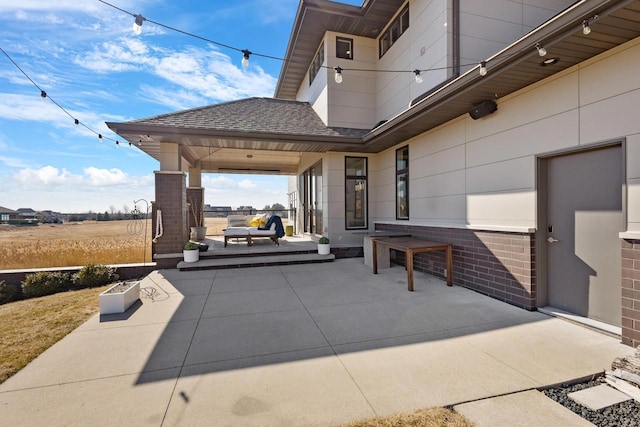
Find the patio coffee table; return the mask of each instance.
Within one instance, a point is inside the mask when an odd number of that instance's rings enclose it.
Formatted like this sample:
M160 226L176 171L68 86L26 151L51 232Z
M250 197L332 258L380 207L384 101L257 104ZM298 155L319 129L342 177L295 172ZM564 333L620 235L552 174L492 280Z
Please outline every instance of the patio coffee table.
M378 247L385 250L396 250L406 253L406 260L405 264L407 272L408 290L414 291L413 280L413 255L416 253L436 251L445 251L446 257L446 277L448 286L453 286L452 257L452 244L437 242L432 242L416 238L408 237L402 237L394 238L386 238L376 239L372 241L373 245L372 250L373 274L377 274L377 253Z

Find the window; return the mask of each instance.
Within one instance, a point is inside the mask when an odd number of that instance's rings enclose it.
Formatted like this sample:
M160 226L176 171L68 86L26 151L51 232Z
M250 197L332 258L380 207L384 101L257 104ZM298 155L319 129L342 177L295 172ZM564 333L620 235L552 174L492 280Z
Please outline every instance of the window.
M396 17L382 34L379 39L379 57L381 58L395 42L399 39L402 34L404 34L409 27L409 5L407 4L406 6Z
M310 66L309 71L309 86L312 83L322 66L324 62L324 41L320 46Z
M408 145L397 150L396 151L396 219L409 219L409 152Z
M345 229L357 229L368 228L367 195L367 157L345 157Z
M353 59L353 39L346 38L340 37L336 37L336 57L346 59Z

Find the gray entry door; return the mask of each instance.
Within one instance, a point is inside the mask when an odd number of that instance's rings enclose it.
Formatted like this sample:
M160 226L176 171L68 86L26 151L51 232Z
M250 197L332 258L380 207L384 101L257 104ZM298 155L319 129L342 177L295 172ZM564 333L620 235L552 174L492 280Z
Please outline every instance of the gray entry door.
M548 280L548 302L551 306L586 317L619 326L621 322L621 249L618 233L623 230L622 199L623 174L621 145L550 158L547 162L547 220L546 233Z

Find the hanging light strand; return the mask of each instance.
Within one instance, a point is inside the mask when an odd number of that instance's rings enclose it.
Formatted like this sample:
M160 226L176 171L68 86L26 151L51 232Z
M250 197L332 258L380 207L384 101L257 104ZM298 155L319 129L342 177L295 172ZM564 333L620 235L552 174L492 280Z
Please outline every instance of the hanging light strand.
M98 136L99 140L107 139L115 142L115 140L111 138L105 137L76 118L66 109L55 100L32 79L13 59L5 50L0 47L0 50L15 67L40 91L40 95L42 100L49 100L62 111L68 116L72 119L76 127L81 125L86 129L91 132Z
M214 45L238 52L242 54L242 64L243 68L249 67L249 55L280 61L286 64L303 64L303 61L292 61L281 57L259 53L229 45L161 23L126 10L104 0L97 0L106 5L129 15L135 19L134 25L141 26L142 22L147 21L166 29L172 31L207 42ZM391 70L348 68L344 68L340 67L340 74L344 71L366 72L379 73L409 73L413 74L417 84L422 80L422 73L430 71L454 69L454 66L444 66L425 69L403 70ZM546 50L541 43L536 43L534 46L540 56L546 56ZM586 21L588 29L588 24L599 17L596 15L585 21L581 22L581 28L585 28ZM494 60L507 57L521 53L521 52L497 56L491 59ZM458 65L461 67L478 67L478 62L465 64ZM323 65L319 68L330 70L336 70L337 66ZM481 67L480 71L485 72L488 60L484 60L485 67Z

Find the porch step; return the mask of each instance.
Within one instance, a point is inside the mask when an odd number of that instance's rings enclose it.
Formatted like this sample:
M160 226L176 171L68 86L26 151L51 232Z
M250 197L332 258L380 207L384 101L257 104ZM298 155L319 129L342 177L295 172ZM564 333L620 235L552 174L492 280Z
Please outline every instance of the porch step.
M188 271L212 269L222 269L280 265L329 262L333 262L336 256L332 254L326 255L320 255L316 253L289 253L272 255L252 256L219 257L213 258L205 257L196 262L188 263L181 261L177 264L177 268L181 271Z

